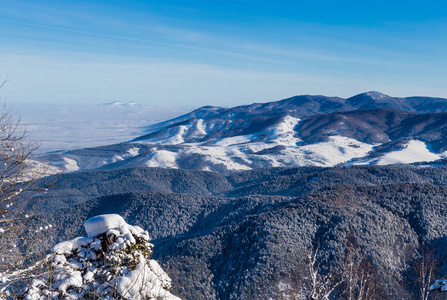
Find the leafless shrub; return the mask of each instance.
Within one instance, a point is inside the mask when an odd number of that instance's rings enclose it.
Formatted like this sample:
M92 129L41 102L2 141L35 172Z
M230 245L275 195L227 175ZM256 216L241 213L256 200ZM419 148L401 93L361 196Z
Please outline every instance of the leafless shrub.
M368 258L364 254L361 248L356 241L355 236L351 235L346 238L346 253L341 265L341 270L344 281L342 285L342 299L355 300L383 299L384 297L379 276L378 275L377 270Z
M40 163L31 157L39 145L28 140L28 132L20 123L20 119L3 105L0 115L0 280L0 297L4 297L14 291L15 287L20 288L25 277L30 275L25 275L26 265L38 257L38 252L42 234L46 234L51 229L51 225L37 228L32 227L32 205L29 201L34 193L39 190L36 185L36 180L47 174L47 169L44 164Z
M302 291L306 300L329 300L332 294L335 293L337 288L343 283L343 275L333 271L323 274L318 261L319 247L317 249L313 251L309 251L307 254L307 264L303 271L304 271L303 282L303 287Z

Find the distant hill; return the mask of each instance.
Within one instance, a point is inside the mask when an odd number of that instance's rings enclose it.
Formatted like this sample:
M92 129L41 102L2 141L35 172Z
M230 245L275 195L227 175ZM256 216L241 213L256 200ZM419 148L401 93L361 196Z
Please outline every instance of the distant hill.
M276 102L258 103L230 108L206 106L179 117L146 128L148 133L129 142L96 148L76 150L55 153L42 157L63 171L76 171L140 166L211 171L225 173L235 170L248 170L269 167L317 166L329 167L338 165L411 163L415 162L434 161L447 157L446 125L447 121L447 99L422 97L396 98L376 92L367 92L347 99L321 96L298 96Z
M331 113L364 109L387 108L418 113L441 112L447 112L447 99L442 98L424 97L409 97L405 98L397 97L393 97L377 92L372 91L360 94L347 99L336 97L306 95L296 96L278 101L263 103L257 103L230 108L226 108L211 106L205 106L182 116L163 122L149 126L146 130L149 132L154 132L164 127L177 123L193 119L244 119L255 116L280 116L286 114L292 116L301 118L323 113Z
M133 101L127 103L119 101L113 101L115 102L111 102L98 104L98 106L104 107L117 108L138 108L143 106L137 102Z
M410 140L416 140L430 144L434 153L441 153L447 150L447 113L411 113L390 109L385 109L379 108L372 110L358 110L349 112L318 115L313 117L307 118L300 123L296 129L299 133L300 137L307 143L314 143L324 141L329 137L335 135L340 135L370 144L380 144L377 150L384 152L401 148Z

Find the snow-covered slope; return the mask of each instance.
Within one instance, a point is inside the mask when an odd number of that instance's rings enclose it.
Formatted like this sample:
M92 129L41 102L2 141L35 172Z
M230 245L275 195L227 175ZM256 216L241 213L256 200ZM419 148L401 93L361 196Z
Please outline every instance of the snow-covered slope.
M375 92L370 92L346 99L317 96L300 96L275 102L228 108L205 107L174 119L157 124L148 129L148 133L129 142L103 147L54 153L45 157L51 164L66 172L78 170L106 169L136 166L189 169L222 172L237 170L247 170L266 167L319 166L329 167L341 164L388 164L433 161L444 157L447 150L447 113L420 113L408 112L422 106L425 110L437 109L447 102L442 99L432 99L436 105L432 107L428 103L427 98L395 98ZM399 106L408 111L392 109ZM355 110L356 107L373 109Z
M412 140L407 143L403 149L395 151L389 152L380 157L364 162L367 164L387 165L394 164L407 164L411 163L429 161L433 161L441 159L447 157L447 152L437 154L430 151L430 145L421 141L416 140Z
M168 129L160 138L122 144L107 148L85 149L81 151L73 151L47 156L53 165L57 165L68 171L77 168L81 170L130 166L142 166L168 168L180 168L204 170L222 172L237 170L247 170L264 167L304 166L308 165L321 166L332 166L350 161L355 158L363 158L373 149L374 145L361 142L351 138L340 136L331 136L327 140L313 144L304 144L295 128L300 122L299 118L285 116L279 120L275 118L274 122L266 122L272 125L263 128L259 131L246 130L245 134L224 136L231 130L218 123L209 123L205 125L204 121L194 119L193 124L182 125ZM208 138L213 134L222 138ZM223 131L216 134L216 128Z
M113 214L95 216L84 223L88 237L80 237L57 244L52 249L52 254L48 255L44 261L34 268L42 272L40 276L36 274L35 278L24 293L23 298L32 300L51 299L130 299L134 300L153 299L180 300L169 292L171 285L171 280L155 260L151 259L153 245L149 243L148 233L139 227L127 224L121 216Z

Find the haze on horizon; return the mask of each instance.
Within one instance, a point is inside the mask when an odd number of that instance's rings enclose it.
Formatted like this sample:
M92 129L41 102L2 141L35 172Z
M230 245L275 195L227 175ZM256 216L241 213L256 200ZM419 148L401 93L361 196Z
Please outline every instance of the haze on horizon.
M21 1L3 0L0 16L0 75L9 81L0 91L1 98L11 104L35 103L88 104L116 101L134 101L147 105L200 106L205 105L230 106L277 100L300 94L318 94L347 97L366 91L375 90L394 96L422 95L447 98L447 57L447 4L443 1L327 1L198 1L112 1L48 1Z

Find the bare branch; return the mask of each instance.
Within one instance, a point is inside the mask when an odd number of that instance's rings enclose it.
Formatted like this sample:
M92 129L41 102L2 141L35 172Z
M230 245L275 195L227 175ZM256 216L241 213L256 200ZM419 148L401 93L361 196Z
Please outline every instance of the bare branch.
M0 284L0 298L13 294L17 286L22 287L25 277L32 275L22 270L27 270L27 266L34 260L38 258L39 249L44 248L40 244L42 231L32 225L32 215L29 201L34 192L39 192L36 179L48 174L45 167L39 168L36 160L32 157L39 145L28 140L29 133L20 122L20 118L3 105L0 113L0 258L0 278L10 278L6 281L2 280ZM6 83L5 79L0 84L0 88Z

